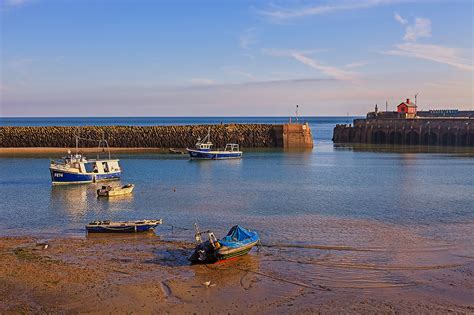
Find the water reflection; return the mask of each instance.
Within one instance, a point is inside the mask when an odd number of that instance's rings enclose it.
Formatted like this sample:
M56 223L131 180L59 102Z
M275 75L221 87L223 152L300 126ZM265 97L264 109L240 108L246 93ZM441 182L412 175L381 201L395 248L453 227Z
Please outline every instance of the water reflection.
M51 186L50 195L50 202L51 206L57 209L62 209L62 211L70 214L79 215L84 215L88 211L89 207L89 201L88 194L92 193L90 185L84 184L79 184L77 185L57 185Z
M346 150L350 150L356 152L375 152L398 153L450 153L474 155L474 147L435 146L419 145L394 145L372 144L361 144L355 143L353 144L334 144L334 149L337 151Z

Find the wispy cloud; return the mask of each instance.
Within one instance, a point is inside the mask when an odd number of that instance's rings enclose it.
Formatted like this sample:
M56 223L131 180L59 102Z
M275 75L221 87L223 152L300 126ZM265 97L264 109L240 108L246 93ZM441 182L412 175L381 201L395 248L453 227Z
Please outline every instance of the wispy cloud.
M254 75L248 72L242 71L232 71L234 72L230 72L230 74L241 76L248 78L249 79L254 80L257 78Z
M399 15L396 11L394 14L394 19L402 25L404 25L408 24L408 20L405 19Z
M206 78L194 78L189 81L194 85L215 85L216 83L216 81L212 79Z
M409 25L406 27L406 31L405 35L403 39L409 41L415 41L420 37L431 37L431 23L430 19L424 18L416 18L415 20L415 24L413 25Z
M472 63L472 59L462 57L462 51L459 49L439 45L411 43L407 42L405 43L395 45L395 49L387 51L384 53L391 55L403 56L428 60L452 66L459 69L467 71L474 71L474 67Z
M257 38L256 29L252 27L253 28L249 28L242 33L239 38L239 44L242 49L248 50L250 49L252 45L256 44L258 42Z
M317 60L313 58L308 57L308 54L313 53L320 51L321 50L308 50L304 51L292 50L266 49L262 49L262 52L269 55L280 57L290 57L299 62L307 66L317 70L333 79L340 80L351 80L355 78L357 74L342 69L324 64Z
M403 2L403 0L359 0L357 1L353 0L349 1L328 2L325 4L311 6L287 8L278 7L260 11L260 14L275 19L288 19L309 16L327 14L339 11L343 11L361 9L369 8L389 4Z
M348 68L357 68L365 66L369 63L366 62L355 62L347 64L343 67Z
M303 50L283 49L263 48L262 47L261 51L263 54L272 56L281 57L286 57L290 56L294 53L298 53L306 55L310 55L325 51L327 50L323 49L317 49Z
M354 73L340 69L335 67L324 65L321 63L300 53L294 52L290 55L298 61L327 75L332 78L339 80L349 80L354 79Z

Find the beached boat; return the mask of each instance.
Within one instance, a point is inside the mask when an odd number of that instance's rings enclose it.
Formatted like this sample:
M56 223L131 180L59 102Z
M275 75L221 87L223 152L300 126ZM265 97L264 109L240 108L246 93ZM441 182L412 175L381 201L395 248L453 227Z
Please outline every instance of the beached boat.
M109 180L115 180L120 179L121 174L121 170L118 159L111 159L110 151L106 140L99 140L99 151L107 149L108 153L108 159L101 159L99 155L98 155L97 159L88 159L83 155L78 153L78 137L76 137L76 153L72 155L70 149L68 152L68 156L63 157L61 161L56 161L52 160L49 167L53 186L54 185L61 184L75 184L90 183Z
M125 233L144 232L153 229L162 223L162 219L157 220L151 220L129 221L120 221L116 222L108 221L95 221L91 222L85 226L88 233Z
M248 230L238 225L232 227L228 233L224 238L218 240L212 232L208 230L209 231L200 232L198 227L195 224L196 232L195 237L197 244L193 253L188 259L193 263L212 263L241 256L247 254L260 240L257 232ZM208 234L208 240L203 242L202 239L202 234Z
M169 148L169 153L172 154L186 154L186 152L172 148Z
M239 145L232 143L226 144L225 150L212 150L213 143L210 140L210 129L209 127L207 136L202 140L199 138L194 150L189 148L186 149L192 159L216 160L219 159L228 159L241 158L243 153L239 149Z
M110 197L126 195L132 193L134 186L133 184L128 184L123 186L113 187L109 185L105 185L98 189L97 192L98 197Z

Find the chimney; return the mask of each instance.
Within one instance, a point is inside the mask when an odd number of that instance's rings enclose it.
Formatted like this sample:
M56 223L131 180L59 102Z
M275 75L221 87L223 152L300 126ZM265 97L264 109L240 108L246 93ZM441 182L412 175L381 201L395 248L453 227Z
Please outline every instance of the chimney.
M410 99L407 98L406 101L407 104L410 104Z

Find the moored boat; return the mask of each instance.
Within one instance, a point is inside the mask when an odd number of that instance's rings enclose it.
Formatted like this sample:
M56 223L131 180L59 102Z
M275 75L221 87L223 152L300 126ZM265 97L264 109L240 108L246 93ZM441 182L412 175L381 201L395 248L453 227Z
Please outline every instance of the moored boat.
M85 226L88 233L124 233L145 232L155 228L159 225L163 223L161 219L157 220L150 220L128 221L119 221L115 222L106 220L107 221L95 221L91 222Z
M91 183L95 182L120 179L121 174L121 170L118 159L111 159L110 152L107 142L104 140L99 140L99 149L105 149L106 145L108 152L108 159L102 159L99 158L95 159L88 159L83 155L78 153L78 137L76 137L76 153L73 155L69 149L68 156L64 157L59 161L51 161L49 167L53 186L54 185L63 184L76 184ZM104 143L104 147L100 146Z
M98 189L97 192L98 197L110 197L126 195L132 193L134 186L133 184L128 184L126 185L117 187L113 187L109 185L105 185Z
M191 159L217 160L220 159L230 159L241 158L243 153L239 149L239 145L232 143L226 144L224 150L212 150L213 143L210 140L210 127L208 133L204 139L199 138L196 144L194 149L187 148L186 150L189 154Z
M246 229L238 225L233 226L225 237L218 240L215 236L213 232L209 231L200 232L198 227L195 224L196 232L195 237L197 244L193 253L188 259L193 263L212 263L233 258L247 254L260 240L257 232ZM208 234L208 240L202 242L202 234Z

